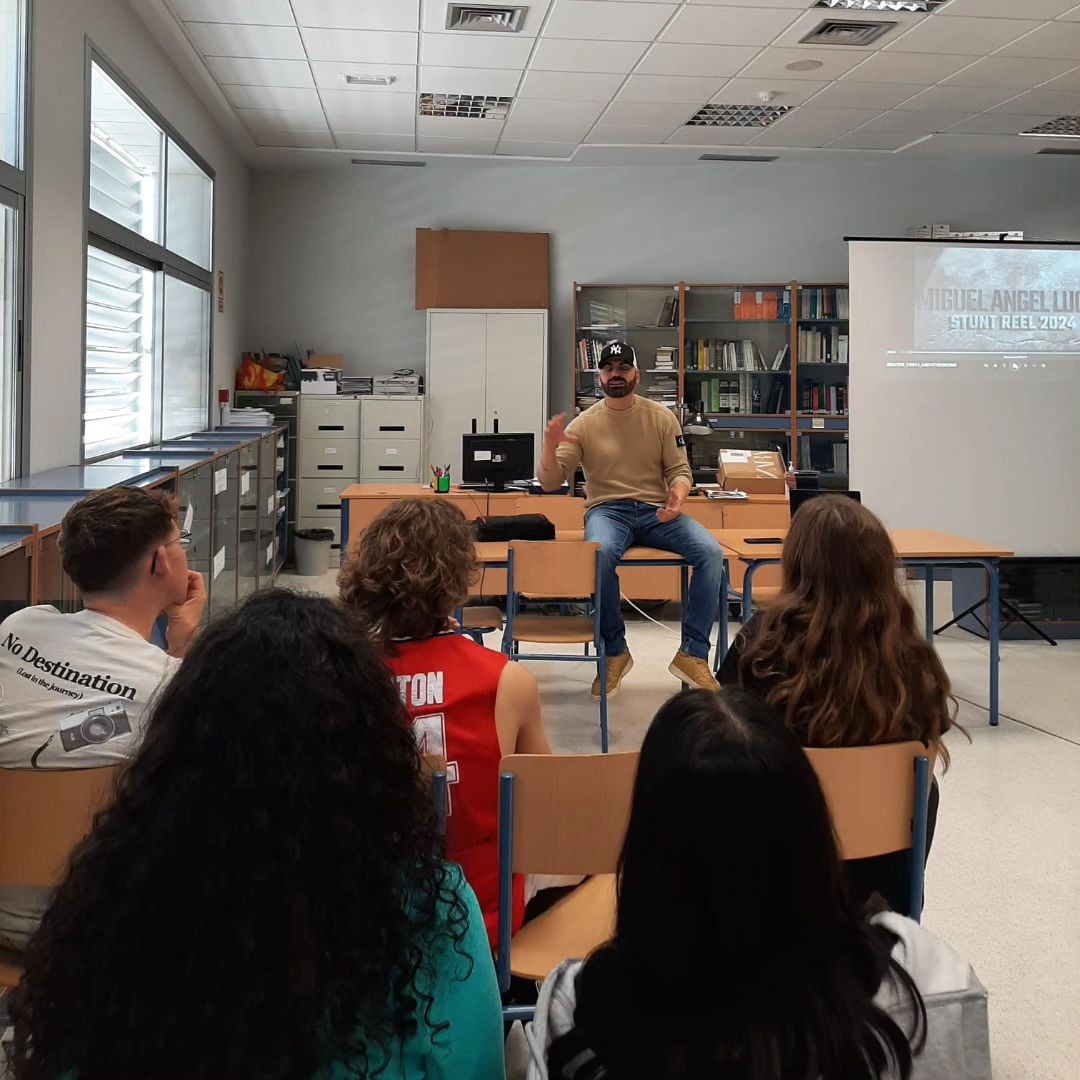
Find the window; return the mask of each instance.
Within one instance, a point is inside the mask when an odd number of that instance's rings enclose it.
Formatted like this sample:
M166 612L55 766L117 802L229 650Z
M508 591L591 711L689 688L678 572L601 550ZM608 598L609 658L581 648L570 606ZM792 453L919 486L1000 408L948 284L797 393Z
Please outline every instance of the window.
M83 459L88 460L204 428L208 419L210 354L213 176L192 151L95 59L91 61L89 145L89 225L87 241L86 334L84 382Z
M22 322L24 206L25 186L23 133L25 105L27 16L25 0L0 0L0 481L14 476L16 468L16 422Z

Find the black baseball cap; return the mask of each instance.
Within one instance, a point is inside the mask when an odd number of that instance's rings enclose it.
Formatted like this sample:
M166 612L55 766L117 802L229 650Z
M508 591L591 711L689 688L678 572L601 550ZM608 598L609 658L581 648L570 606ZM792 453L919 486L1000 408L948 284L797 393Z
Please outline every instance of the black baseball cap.
M634 348L625 342L619 341L610 341L603 347L598 363L598 368L603 368L606 364L627 363L636 367L636 354Z

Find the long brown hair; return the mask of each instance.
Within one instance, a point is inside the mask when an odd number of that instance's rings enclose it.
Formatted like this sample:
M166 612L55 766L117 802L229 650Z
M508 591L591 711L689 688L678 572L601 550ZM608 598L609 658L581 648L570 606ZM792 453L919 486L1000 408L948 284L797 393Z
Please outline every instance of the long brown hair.
M448 500L424 497L398 500L379 514L363 534L357 553L342 567L338 579L341 600L365 620L385 652L392 652L394 638L426 638L446 630L448 618L465 599L479 569L472 530L463 513Z
M895 549L882 523L873 513L847 497L826 495L805 503L794 518L783 548L782 564L784 581L780 594L758 617L758 626L739 658L738 671L742 685L762 687L768 702L806 746L823 747L879 744L919 739L937 751L947 767L949 755L940 739L955 723L956 706L948 677L937 654L916 628L914 613L897 580Z

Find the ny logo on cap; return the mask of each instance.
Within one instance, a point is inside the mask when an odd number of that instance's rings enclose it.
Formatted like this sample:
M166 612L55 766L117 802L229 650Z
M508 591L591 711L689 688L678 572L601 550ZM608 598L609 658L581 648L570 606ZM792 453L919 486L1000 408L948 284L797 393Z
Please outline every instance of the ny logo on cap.
M622 355L622 344L611 344L608 351L612 355Z

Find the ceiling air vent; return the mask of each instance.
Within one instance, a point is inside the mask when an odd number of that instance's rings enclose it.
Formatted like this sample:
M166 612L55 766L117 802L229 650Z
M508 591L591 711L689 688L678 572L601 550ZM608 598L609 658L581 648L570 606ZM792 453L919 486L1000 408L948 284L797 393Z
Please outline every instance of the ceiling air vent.
M417 115L423 116L499 120L505 120L513 99L511 97L495 96L460 95L437 93L421 93Z
M511 6L472 4L450 4L447 9L446 30L481 32L500 32L515 33L521 30L528 10L528 6Z
M700 161L718 162L749 163L768 163L778 160L778 155L731 155L711 153L706 153L699 157Z
M825 20L813 31L800 40L804 44L866 47L890 31L899 24L892 21L871 21Z
M372 159L354 158L350 160L352 165L372 165L390 167L401 167L420 168L425 167L426 162L419 160L404 160Z
M699 126L745 128L765 128L774 123L791 110L792 106L774 105L740 105L706 104L687 122L686 126Z
M1044 148L1037 151L1037 155L1070 156L1076 156L1080 157L1080 148L1053 147L1049 148Z
M1019 134L1026 136L1053 137L1066 138L1080 138L1080 116L1064 116L1042 123Z

